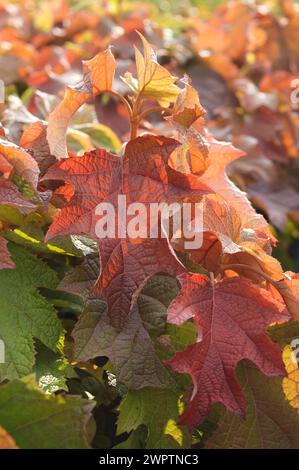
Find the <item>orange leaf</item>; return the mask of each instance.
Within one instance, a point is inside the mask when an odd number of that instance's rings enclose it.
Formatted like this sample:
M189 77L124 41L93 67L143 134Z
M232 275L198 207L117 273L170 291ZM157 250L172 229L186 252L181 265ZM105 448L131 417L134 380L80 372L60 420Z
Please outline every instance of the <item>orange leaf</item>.
M67 87L65 94L63 99L49 116L47 135L51 154L58 159L67 157L66 135L68 124L71 118L80 107L94 96L106 91L111 91L115 70L115 60L110 48L105 51L98 54L90 60L83 62L83 70L84 72L83 81L78 84L74 87Z
M142 41L144 50L144 55L135 47L135 55L137 71L137 82L128 71L124 76L124 80L136 93L137 91L139 97L156 99L162 107L167 107L176 100L176 98L180 90L175 84L176 78L171 75L168 70L158 63L156 54L151 46L143 36L139 32L139 35Z
M8 161L14 168L17 174L22 177L35 188L36 188L38 182L39 172L38 164L30 154L20 147L13 143L2 138L0 138L0 156L5 157Z

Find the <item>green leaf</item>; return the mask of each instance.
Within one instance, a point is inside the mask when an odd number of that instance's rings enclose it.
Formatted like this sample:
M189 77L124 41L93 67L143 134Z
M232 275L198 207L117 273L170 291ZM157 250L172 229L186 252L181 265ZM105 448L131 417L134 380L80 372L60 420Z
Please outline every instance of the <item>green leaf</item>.
M129 437L124 441L117 445L112 448L114 449L143 449L145 448L145 444L148 432L146 426L142 425L137 428L137 429L130 433Z
M91 415L91 411L94 406L93 402L78 398L46 395L36 387L31 377L20 380L15 380L5 385L0 386L0 423L13 438L18 446L25 449L42 448L48 449L61 448L65 449L84 448L88 448L88 445L85 434L85 427Z
M170 303L176 296L179 290L178 284L176 279L172 277L164 275L156 275L149 279L142 291L138 299L138 307L141 318L147 330L156 334L161 334L165 332L166 325L167 309Z
M285 346L291 343L295 339L299 338L299 322L292 321L288 321L288 322L271 326L268 330L269 335L273 341L277 342L281 346Z
M167 324L166 334L168 334L171 340L172 348L173 346L173 351L170 350L170 354L172 352L180 351L190 344L196 342L197 337L197 333L196 328L193 322L186 322L181 325Z
M207 442L206 447L211 448L248 449L256 448L261 449L291 449L299 447L299 421L297 412L294 408L290 407L284 396L282 389L282 378L266 377L253 366L249 363L243 364L238 369L239 378L248 403L245 419L228 411L222 411L217 430Z
M0 448L1 450L6 449L16 449L18 448L15 443L15 442L11 436L7 433L5 429L0 426Z
M112 326L106 313L106 303L98 299L92 299L87 302L85 311L81 316L72 334L75 341L75 359L79 361L85 361L98 356L108 356L113 366L114 371L118 383L123 384L130 389L138 389L146 386L167 388L175 384L172 372L166 368L156 354L153 343L142 323L137 307L132 312L122 329L119 331Z
M117 425L117 433L119 434L135 430L142 424L146 425L148 429L146 448L167 448L165 449L179 448L186 445L186 440L189 437L186 429L179 427L176 423L178 419L180 406L179 401L180 397L178 391L168 389L162 390L149 388L145 388L137 391L129 391L126 397L121 403L119 409L119 417Z
M16 265L16 269L4 269L0 271L0 339L4 342L5 354L5 362L0 365L0 380L18 378L29 374L32 370L35 358L35 352L33 338L36 338L53 351L57 351L57 346L63 331L55 310L38 292L38 287L48 287L55 288L58 281L55 273L41 260L33 256L21 247L9 245L12 258Z
M121 143L119 139L115 133L108 127L102 124L98 123L92 123L90 124L84 124L77 127L77 129L83 132L88 135L91 139L95 147L99 147L104 148L111 151L117 152L121 150Z
M84 306L84 299L80 296L56 289L55 290L51 289L41 288L40 291L47 301L60 311L64 311L69 313L73 312L76 316L82 313Z
M68 272L67 273L60 283L58 287L59 289L70 293L77 294L83 296L88 296L98 277L100 272L99 260L99 256L97 252L88 254L83 260L81 264L77 266Z
M36 379L40 388L41 388L47 393L53 393L59 390L64 390L68 391L68 388L66 384L66 378L71 378L77 376L72 366L67 361L62 352L59 354L54 352L47 348L42 343L38 343L36 347L37 351L35 372L36 374Z
M29 220L19 227L5 233L7 239L30 250L31 252L40 253L46 253L57 254L81 257L83 252L77 248L73 243L71 237L67 236L56 237L49 243L44 243L44 233L39 223L33 220Z
M0 207L0 220L9 224L16 225L20 225L24 223L25 218L20 212L18 208L1 204Z

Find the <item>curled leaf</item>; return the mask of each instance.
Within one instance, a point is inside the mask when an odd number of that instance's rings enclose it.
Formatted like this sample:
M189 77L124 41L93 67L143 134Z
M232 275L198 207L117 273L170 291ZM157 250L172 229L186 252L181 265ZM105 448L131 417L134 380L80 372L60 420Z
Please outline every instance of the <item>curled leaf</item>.
M23 178L35 188L36 188L38 182L39 172L39 168L37 163L31 155L26 151L12 142L7 141L3 138L0 138L0 156L4 157L11 164L18 175Z
M47 137L51 154L58 159L67 157L66 136L68 124L71 118L80 107L82 105L100 93L111 90L115 71L115 60L110 48L98 54L90 60L83 62L83 70L84 72L83 81L78 84L74 87L67 87L65 94L63 99L49 116L47 133Z

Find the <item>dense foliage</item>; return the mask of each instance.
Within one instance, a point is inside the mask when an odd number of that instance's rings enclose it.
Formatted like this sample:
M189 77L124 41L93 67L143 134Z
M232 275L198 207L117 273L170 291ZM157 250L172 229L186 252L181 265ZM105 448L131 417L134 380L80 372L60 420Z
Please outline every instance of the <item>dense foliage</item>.
M5 102L1 105L0 148L0 336L4 357L0 364L0 448L249 448L299 448L299 373L296 349L299 343L299 276L294 272L298 266L299 175L298 158L299 107L294 82L299 78L299 11L293 1L285 0L273 5L236 1L224 4L204 19L195 5L179 9L171 22L151 4L109 3L80 5L44 0L40 2L0 3L0 76L5 86ZM161 225L156 237L151 236L148 216L153 204L191 205L193 223L197 206L203 215L202 225L190 224L188 234L176 228L173 215L167 234ZM105 238L97 236L102 217L97 208L103 203L112 205L116 211L114 232ZM131 225L146 221L146 233L134 238L121 230L125 209ZM190 236L200 235L203 243L195 249L189 248ZM142 216L127 211L133 206L145 208ZM119 207L119 196L125 198L125 208Z

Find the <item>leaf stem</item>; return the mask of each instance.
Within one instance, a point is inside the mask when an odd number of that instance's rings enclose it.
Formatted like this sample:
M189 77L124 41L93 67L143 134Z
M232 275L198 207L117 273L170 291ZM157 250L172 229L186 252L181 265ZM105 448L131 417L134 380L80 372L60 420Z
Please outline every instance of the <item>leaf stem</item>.
M135 103L133 103L133 107L131 104L124 96L117 92L112 90L107 90L100 94L102 94L107 93L119 99L125 106L127 110L130 122L130 138L131 140L137 136L137 131L139 122L136 118L138 117L136 116L135 115Z
M132 108L130 104L124 96L117 92L112 90L108 90L102 93L109 93L109 94L114 96L118 98L125 106L128 112L130 118L131 118L132 112Z
M143 112L139 114L139 119L140 121L144 119L147 115L152 113L156 113L160 112L160 113L164 112L167 114L171 114L171 110L167 109L169 108L164 108L160 106L155 106L150 108L149 108L143 111Z
M277 286L277 282L272 279L271 277L264 273L251 266L239 263L235 263L237 264L232 264L222 265L221 268L222 271L229 270L233 270L237 272L238 269L245 269L249 270L262 277L271 284L275 287Z

